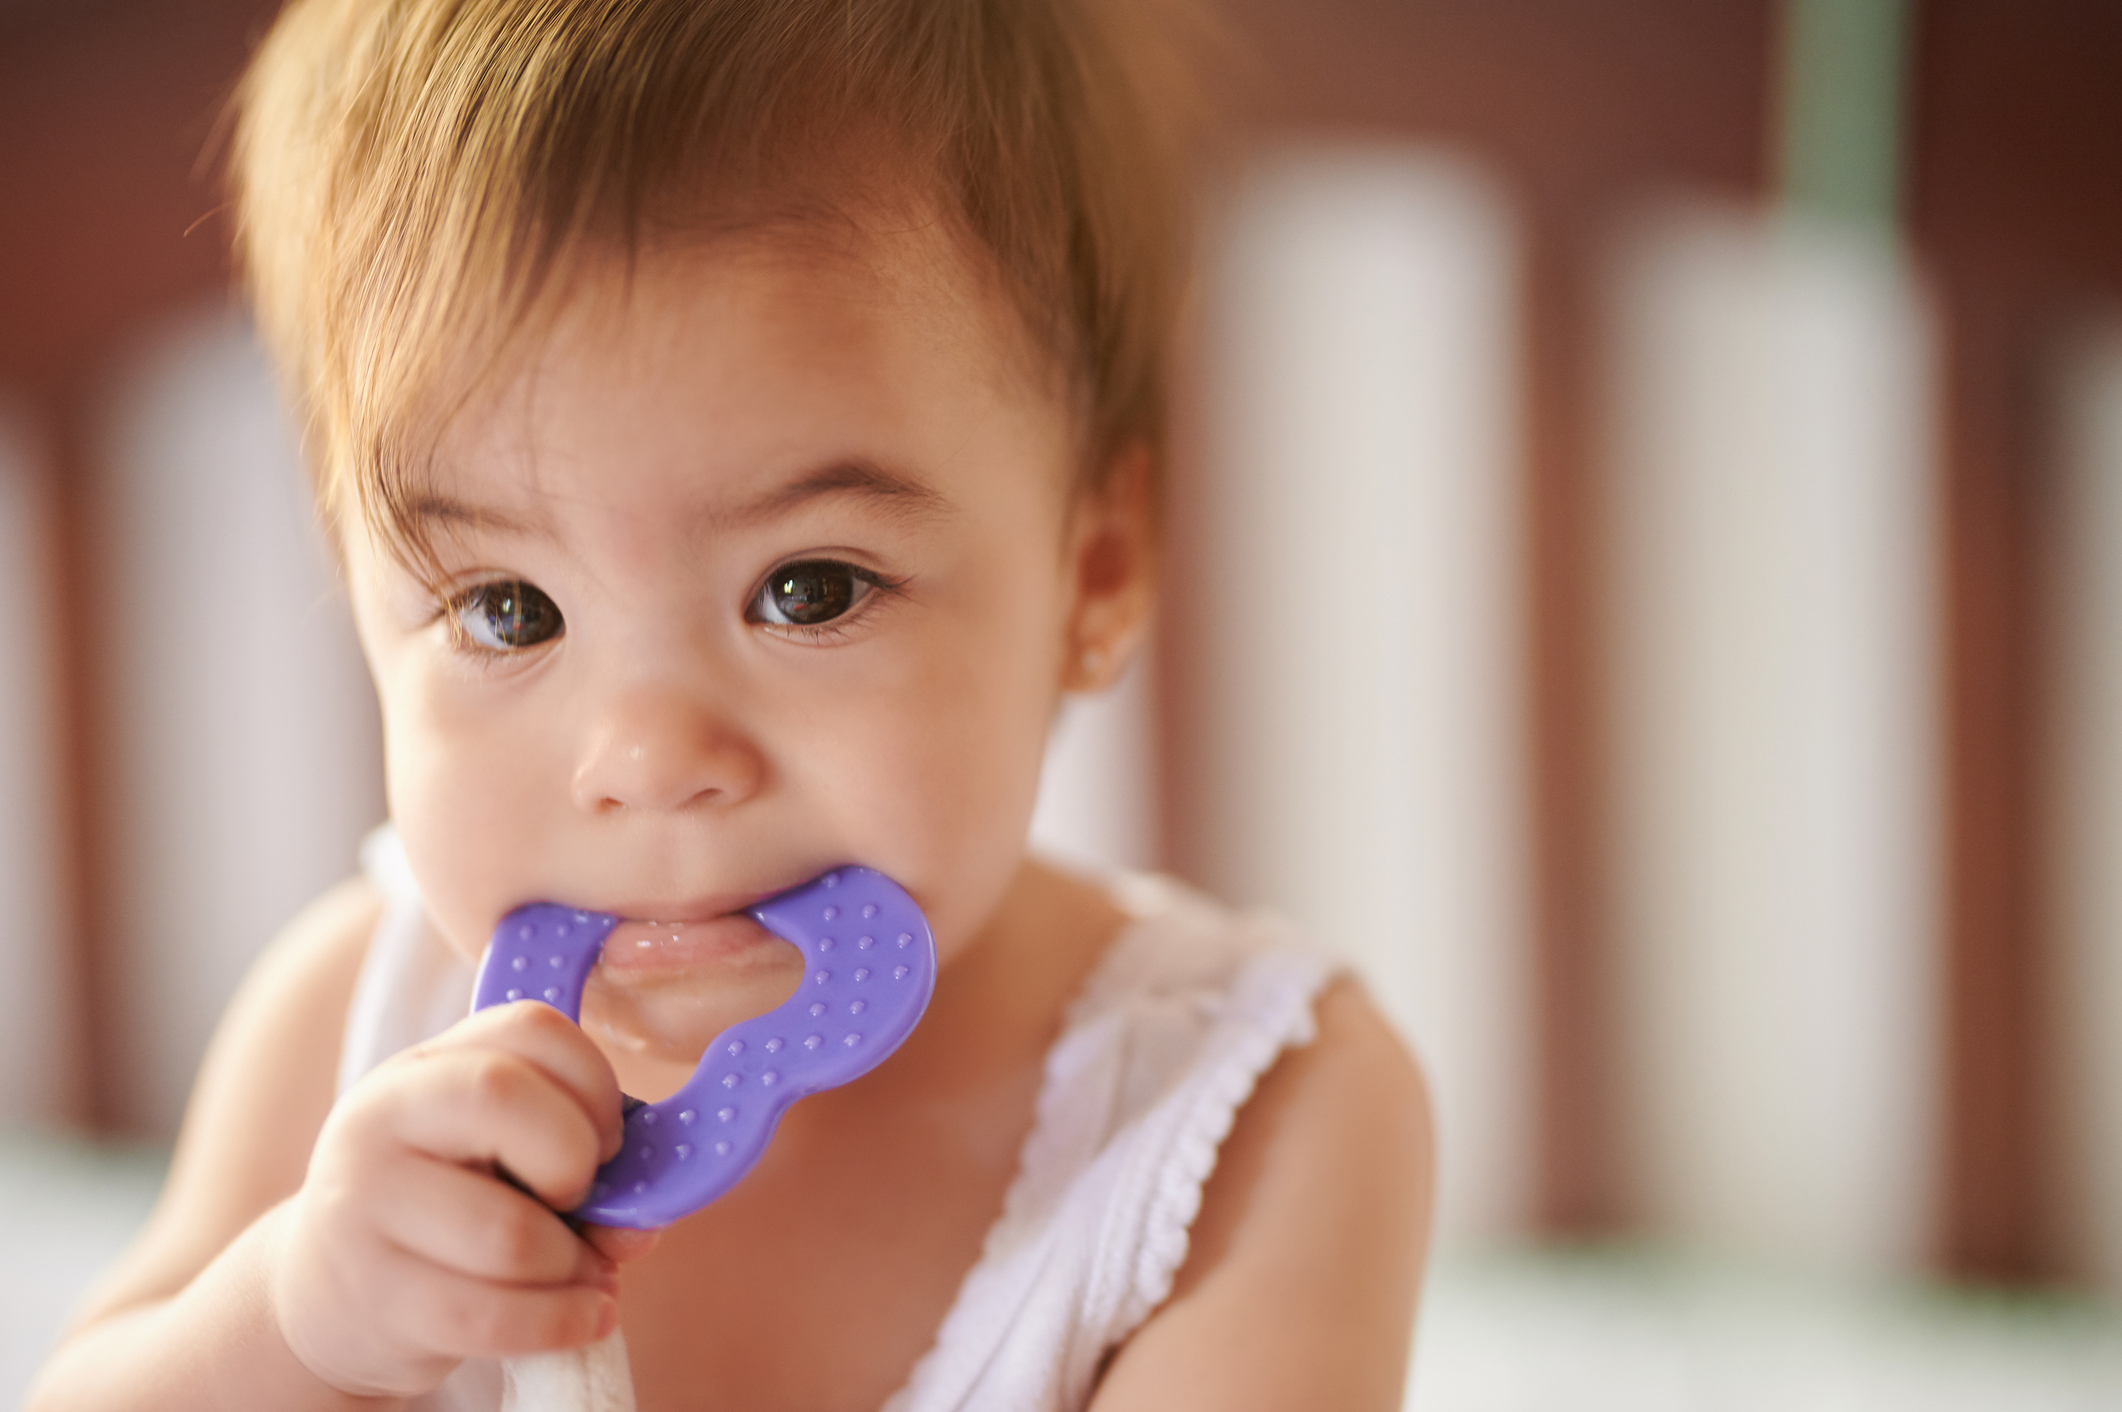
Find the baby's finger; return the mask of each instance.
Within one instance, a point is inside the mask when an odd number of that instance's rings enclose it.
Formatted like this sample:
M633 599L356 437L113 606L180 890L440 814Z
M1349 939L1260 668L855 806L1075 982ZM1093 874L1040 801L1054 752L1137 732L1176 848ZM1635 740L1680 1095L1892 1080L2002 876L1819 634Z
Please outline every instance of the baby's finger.
M657 1230L636 1230L625 1228L588 1224L582 1228L580 1236L610 1261L621 1264L640 1258L652 1252L660 1240L661 1232Z
M391 1272L395 1297L374 1314L409 1344L449 1358L496 1357L582 1346L605 1336L617 1323L616 1290L579 1284L548 1288L516 1286L484 1281L430 1263L409 1252L393 1248L385 1258L400 1267Z
M426 1154L467 1165L498 1164L549 1207L570 1210L586 1196L600 1159L601 1139L580 1101L541 1068L513 1053L494 1048L456 1048L426 1055L414 1077L420 1085L418 1100L395 1105L390 1116L397 1140Z
M574 1234L550 1208L493 1178L445 1161L419 1157L394 1165L376 1178L376 1225L386 1240L421 1257L468 1276L519 1285L562 1285L578 1283L609 1288L615 1281L613 1262Z
M419 1052L434 1053L457 1047L505 1049L542 1069L579 1101L597 1129L603 1159L616 1155L622 1139L620 1087L608 1061L575 1023L549 1005L527 1000L479 1011L421 1047Z

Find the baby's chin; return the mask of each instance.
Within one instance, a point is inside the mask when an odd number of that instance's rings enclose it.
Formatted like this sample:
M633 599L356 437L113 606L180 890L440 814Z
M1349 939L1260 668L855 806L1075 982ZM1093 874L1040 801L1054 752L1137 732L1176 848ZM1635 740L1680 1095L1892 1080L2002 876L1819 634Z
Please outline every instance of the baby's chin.
M611 1061L624 1091L649 1102L664 1098L688 1080L710 1042L728 1027L778 1008L796 991L805 972L802 957L795 947L778 939L731 954L689 958L670 956L652 965L636 954L619 961L614 945L631 948L635 940L624 926L613 937L585 985L581 1017L583 1028Z

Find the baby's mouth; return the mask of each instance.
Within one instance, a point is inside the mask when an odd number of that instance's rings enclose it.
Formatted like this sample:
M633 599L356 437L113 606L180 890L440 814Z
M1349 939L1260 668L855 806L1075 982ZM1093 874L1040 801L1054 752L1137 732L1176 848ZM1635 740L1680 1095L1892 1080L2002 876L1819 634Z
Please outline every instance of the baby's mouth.
M728 1026L778 1008L798 988L805 973L800 952L741 911L677 923L624 918L611 930L585 988L582 1017L585 1028L604 1039L624 1091L646 1100L660 1100L683 1083L709 1043Z
M745 913L731 913L701 920L677 922L622 919L607 937L599 960L599 969L642 980L652 979L655 973L696 970L704 967L741 971L779 966L791 948Z

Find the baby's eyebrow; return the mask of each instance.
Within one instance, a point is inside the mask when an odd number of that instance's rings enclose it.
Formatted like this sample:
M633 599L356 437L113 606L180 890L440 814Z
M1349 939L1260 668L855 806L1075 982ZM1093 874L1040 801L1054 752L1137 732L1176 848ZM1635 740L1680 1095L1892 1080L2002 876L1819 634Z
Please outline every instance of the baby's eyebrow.
M954 508L943 495L915 480L868 461L853 459L822 466L755 498L712 516L719 527L731 528L747 526L778 517L811 500L833 495L852 495L875 503L898 517L917 520L949 515Z
M407 524L422 531L431 524L490 531L521 536L532 536L538 531L530 524L493 508L473 505L440 494L427 494L414 499L406 508L404 519Z
M835 462L815 469L734 507L710 511L709 520L718 529L745 528L783 515L803 504L827 496L850 495L879 504L897 517L916 521L950 515L955 509L944 496L919 482L871 462L857 459ZM437 492L416 497L406 508L405 522L420 529L436 525L534 538L541 527L489 506L470 504Z

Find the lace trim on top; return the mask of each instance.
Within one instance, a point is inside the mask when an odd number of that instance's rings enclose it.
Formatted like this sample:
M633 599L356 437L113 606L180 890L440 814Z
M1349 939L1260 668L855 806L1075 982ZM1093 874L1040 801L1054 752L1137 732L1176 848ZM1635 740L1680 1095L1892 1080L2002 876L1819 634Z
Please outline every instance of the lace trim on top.
M1103 880L1131 920L1113 940L1064 1014L1062 1034L1049 1052L1032 1124L1002 1208L928 1350L883 1412L933 1412L962 1405L1005 1340L993 1331L1009 1328L1040 1286L1027 1275L1012 1288L1016 1259L1049 1230L1088 1169L1127 1138L1123 1129L1163 1118L1171 1130L1128 1164L1156 1163L1147 1208L1138 1218L1127 1210L1127 1189L1097 1233L1114 1238L1132 1258L1117 1264L1098 1259L1076 1303L1083 1327L1067 1330L1056 1373L1063 1398L1040 1406L1070 1407L1089 1395L1104 1359L1164 1302L1190 1249L1190 1227L1237 1113L1282 1051L1315 1038L1314 1001L1344 966L1336 958L1314 951L1265 917L1233 916L1176 883L1138 874ZM1146 998L1192 1003L1213 1025L1175 1075L1180 1081L1125 1124L1083 1121L1086 1102L1116 1095L1086 1092L1088 1072L1127 1041L1128 1009ZM934 1385L949 1376L963 1391Z

